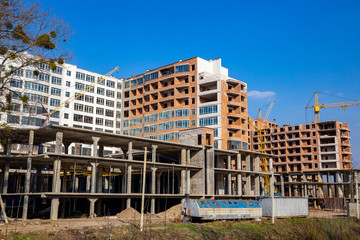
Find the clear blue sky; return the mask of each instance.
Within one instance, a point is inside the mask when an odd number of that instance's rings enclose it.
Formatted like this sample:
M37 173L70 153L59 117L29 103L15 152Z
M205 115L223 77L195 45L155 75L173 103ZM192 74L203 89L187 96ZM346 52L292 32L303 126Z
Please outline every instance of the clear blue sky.
M334 95L320 95L320 102L329 102L348 101L337 96L360 100L360 1L219 1L155 1L72 1L68 0L54 1L41 0L43 7L52 8L54 13L63 17L71 26L75 33L68 46L73 52L72 63L82 68L105 74L116 65L120 67L119 77L126 77L182 59L198 56L207 59L222 57L223 65L229 69L229 75L248 84L248 91L260 91L249 98L249 111L252 116L256 115L258 107L269 104L271 100L277 100L269 119L277 119L278 124L305 124L305 107L316 90ZM360 106L353 106L345 112L340 108L322 110L321 120L337 120L350 123L353 159L360 164ZM307 121L313 120L313 113L308 111Z

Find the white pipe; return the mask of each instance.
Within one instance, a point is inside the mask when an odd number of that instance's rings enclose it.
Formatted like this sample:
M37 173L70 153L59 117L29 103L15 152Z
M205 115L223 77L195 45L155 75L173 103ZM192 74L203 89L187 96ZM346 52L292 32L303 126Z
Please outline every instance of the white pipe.
M356 199L356 208L357 216L356 214L358 221L359 219L359 198L358 183L358 175L356 171L355 173L355 183Z
M270 184L270 191L271 199L272 209L271 214L272 222L274 225L275 208L274 190L274 174L273 163L273 159L271 158L269 158L270 171L271 175Z
M142 189L142 195L141 208L141 212L140 227L140 231L143 231L143 224L144 208L144 204L145 190L146 174L146 170L147 154L147 147L145 147L144 156L144 161L143 172Z

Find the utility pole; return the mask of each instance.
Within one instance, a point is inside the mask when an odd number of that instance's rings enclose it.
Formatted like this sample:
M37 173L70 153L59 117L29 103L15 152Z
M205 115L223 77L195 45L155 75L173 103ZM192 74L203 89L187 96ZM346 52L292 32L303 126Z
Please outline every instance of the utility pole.
M359 221L359 198L358 183L358 174L355 170L355 184L356 200L356 216Z
M271 198L272 212L271 210L272 223L274 224L275 211L275 207L274 190L274 174L273 163L273 159L271 158L269 159L270 163L269 162L270 166L270 171L271 175L270 182L270 190Z
M141 208L141 212L140 227L140 231L143 231L143 222L144 208L144 204L145 190L146 174L146 169L147 153L147 147L145 147L144 156L143 174L142 187L142 195Z

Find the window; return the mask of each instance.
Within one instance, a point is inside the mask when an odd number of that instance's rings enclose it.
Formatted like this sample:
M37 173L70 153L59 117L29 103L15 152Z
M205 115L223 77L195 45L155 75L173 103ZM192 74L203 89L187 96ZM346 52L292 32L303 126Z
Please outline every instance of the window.
M189 65L180 65L175 67L177 68L175 69L176 73L184 72L188 72L189 70Z
M158 72L153 72L155 73L151 73L151 74L150 77L151 75L151 80L159 78L158 77Z
M92 124L93 122L93 117L88 116L84 116L84 121L85 123L89 123Z
M123 123L124 128L125 127L129 127L129 120L124 120Z
M86 81L89 82L94 82L95 81L95 77L91 75L86 75Z
M117 99L121 99L121 92L117 92Z
M216 113L218 112L218 106L216 105L212 105L210 106L200 107L199 111L200 113L200 115L202 115Z
M48 64L44 63L40 63L39 66L40 69L45 70L50 70L50 68Z
M117 89L121 90L121 83L119 81L117 84Z
M75 89L80 90L84 89L85 85L85 84L77 82L75 84Z
M142 123L142 119L140 116L139 118L131 119L130 122L130 126L132 126L141 125Z
M94 97L93 96L85 95L85 102L92 103L94 103Z
M195 109L191 109L191 115L193 115L194 116L196 112Z
M189 116L189 109L179 109L175 110L175 116L176 118L180 117L184 117Z
M108 100L106 100L106 106L110 107L114 107L114 101Z
M97 104L102 105L104 105L104 99L103 98L99 98L98 96L97 100Z
M52 84L61 85L62 79L57 77L52 76Z
M26 81L25 84L25 89L27 89L41 92L45 93L49 93L49 86L47 85L31 82Z
M67 119L69 118L69 114L68 113L64 113L64 118Z
M95 124L98 125L103 125L103 119L101 118L96 118Z
M136 128L136 135L141 135L142 133L142 128L140 127L141 128Z
M162 131L172 129L174 128L174 122L172 121L168 121L170 122L165 122L157 124L159 125L159 131Z
M105 93L105 89L103 88L98 87L97 90L97 94L102 95L106 94Z
M50 99L50 106L59 106L60 104L60 100L56 99Z
M167 119L169 118L173 118L174 116L174 110L170 110L168 111L160 112L159 115L159 120Z
M70 87L71 83L68 81L66 81L66 86L69 87Z
M39 76L39 80L46 82L49 82L50 76L48 74L40 73Z
M85 80L85 74L84 73L76 72L76 79L83 80Z
M195 120L192 120L191 123L191 127L195 127L196 125L196 124Z
M10 85L11 87L22 88L23 81L22 80L14 79L10 79Z
M105 111L105 115L108 117L114 117L114 111L106 109Z
M109 97L114 97L114 91L110 90L106 90L106 96Z
M7 118L7 122L10 123L20 123L20 117L18 116L8 114Z
M51 95L60 96L61 96L61 89L56 88L52 87L51 90Z
M195 98L190 99L192 100L192 104L195 104Z
M146 75L145 74L144 79L145 82L150 81L150 75Z
M125 89L129 88L130 86L130 81L126 81L128 82L125 82Z
M93 113L93 108L94 110L93 106L89 106L85 105L84 108L84 112L91 113Z
M33 71L29 70L26 70L26 77L29 78L37 79L39 77L33 74Z
M113 127L113 121L111 120L105 120L105 126L109 127Z
M130 129L130 136L135 136L135 129Z
M135 80L137 79L135 79L131 81L131 87L137 86L136 85L137 81Z
M67 70L67 76L71 76L71 71Z
M65 96L68 97L70 97L70 92L65 92Z
M109 87L114 88L115 86L115 82L110 80L107 80L106 82L106 86Z
M84 107L84 105L83 104L75 103L74 104L74 110L77 111L83 111Z
M214 137L218 137L218 129L216 127L214 130Z
M117 108L120 109L121 109L121 102L117 102Z
M174 134L172 133L167 133L163 134L159 134L158 140L167 141L172 141L174 138Z
M73 120L79 122L83 122L83 115L75 114L74 113L74 117Z
M104 115L104 108L96 108L96 114L99 115Z
M139 85L143 83L143 78L138 78L137 81L137 85Z
M175 121L175 128L188 128L189 126L189 120L177 120L179 121Z
M52 70L53 73L60 74L61 76L62 72L63 69L62 68L57 66L56 69Z

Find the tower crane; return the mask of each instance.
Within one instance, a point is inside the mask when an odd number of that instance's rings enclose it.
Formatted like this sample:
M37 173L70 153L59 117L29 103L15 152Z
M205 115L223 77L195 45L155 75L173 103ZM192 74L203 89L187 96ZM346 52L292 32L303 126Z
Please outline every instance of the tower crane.
M360 101L341 102L335 103L331 103L319 104L318 95L316 90L314 97L314 106L306 106L305 109L312 108L314 109L315 119L316 122L320 122L320 110L323 108L329 108L342 107L344 111L346 110L348 106L351 106L360 105Z
M259 148L261 153L266 153L265 148L264 139L263 135L265 132L266 131L262 129L262 120L267 120L268 117L270 113L275 102L276 101L272 101L266 113L264 118L262 118L261 114L261 110L259 107L259 115L258 113L259 124L256 125L250 118L251 117L248 117L248 121L254 128L257 132L258 133L257 135L259 143ZM264 157L261 158L262 169L265 173L269 173L268 167L268 163L266 158ZM270 177L267 175L264 176L264 181L266 189L270 196Z
M54 113L58 111L65 106L69 104L77 99L87 92L94 88L94 87L102 82L109 76L114 72L120 68L118 67L116 67L113 69L105 75L97 79L97 81L92 82L92 83L81 90L63 102L58 106L50 112L45 108L41 102L40 102L45 111L44 116L45 114L46 118L42 125L42 127L46 127L47 126L50 124L50 116Z

